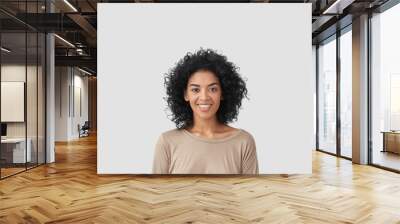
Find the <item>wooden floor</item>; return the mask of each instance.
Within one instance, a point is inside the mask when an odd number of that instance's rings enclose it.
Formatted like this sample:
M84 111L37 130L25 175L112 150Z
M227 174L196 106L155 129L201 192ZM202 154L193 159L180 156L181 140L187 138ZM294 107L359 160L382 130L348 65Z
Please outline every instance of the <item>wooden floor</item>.
M373 155L373 163L379 165L386 167L392 168L393 169L400 170L400 154L398 154L390 152L383 152L376 150Z
M206 177L202 176L180 177L159 177L123 175L119 176L97 176L96 171L96 138L90 137L79 141L56 145L56 163L39 167L0 181L0 223L173 223L368 223L377 224L400 223L400 175L369 166L352 165L350 161L317 152L313 156L313 175L269 175L257 177Z
M5 167L7 168L2 167L0 171L1 171L1 178L5 178L9 176L14 175L18 173L22 172L28 169L31 169L37 166L36 162L35 164L30 164L28 163L26 168L24 164L18 164L18 167Z
M18 173L26 170L25 166L24 168L1 168L1 176L2 178Z

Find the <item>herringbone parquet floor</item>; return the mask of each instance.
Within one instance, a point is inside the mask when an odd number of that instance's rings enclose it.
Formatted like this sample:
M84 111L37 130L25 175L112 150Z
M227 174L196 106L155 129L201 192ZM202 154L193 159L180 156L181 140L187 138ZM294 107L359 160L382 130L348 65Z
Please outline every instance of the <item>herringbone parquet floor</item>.
M56 145L56 163L39 167L0 181L0 223L366 223L377 224L400 223L400 175L368 166L353 165L350 161L336 158L316 151L313 156L313 175L269 175L257 177L208 176L166 177L124 175L112 176L97 176L96 171L96 137L90 137L83 140Z

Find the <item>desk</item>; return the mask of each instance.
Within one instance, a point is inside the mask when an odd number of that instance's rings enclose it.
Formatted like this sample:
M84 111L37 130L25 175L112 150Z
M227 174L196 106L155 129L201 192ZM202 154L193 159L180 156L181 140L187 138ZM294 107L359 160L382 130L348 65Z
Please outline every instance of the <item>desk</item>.
M20 163L31 162L31 146L32 142L30 138L27 139L28 144L27 145L26 155L25 152L25 138L7 138L5 139L1 139L1 146L2 144L1 153L2 159L5 159L6 163Z
M400 132L388 131L385 131L380 133L383 133L383 152L390 152L400 154Z

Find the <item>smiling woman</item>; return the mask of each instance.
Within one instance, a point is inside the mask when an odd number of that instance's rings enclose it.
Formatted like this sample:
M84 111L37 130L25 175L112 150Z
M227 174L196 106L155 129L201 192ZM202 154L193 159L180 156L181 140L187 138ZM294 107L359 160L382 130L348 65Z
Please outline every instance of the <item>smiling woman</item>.
M156 146L153 167L153 173L160 174L258 174L258 166L255 142L251 134L241 129L232 128L227 124L236 120L241 106L242 99L247 96L247 89L245 83L237 71L237 67L223 56L210 49L201 49L193 54L189 53L179 61L177 65L166 74L165 79L167 94L166 100L171 111L171 119L176 125L177 129L167 131L160 136Z

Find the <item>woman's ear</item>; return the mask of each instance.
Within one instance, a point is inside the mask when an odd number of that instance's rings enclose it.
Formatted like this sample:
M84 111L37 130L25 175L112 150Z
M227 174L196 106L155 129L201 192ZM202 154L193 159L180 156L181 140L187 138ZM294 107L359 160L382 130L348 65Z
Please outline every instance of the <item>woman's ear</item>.
M187 97L187 92L185 89L184 94L184 100L187 102L189 102L188 95Z

